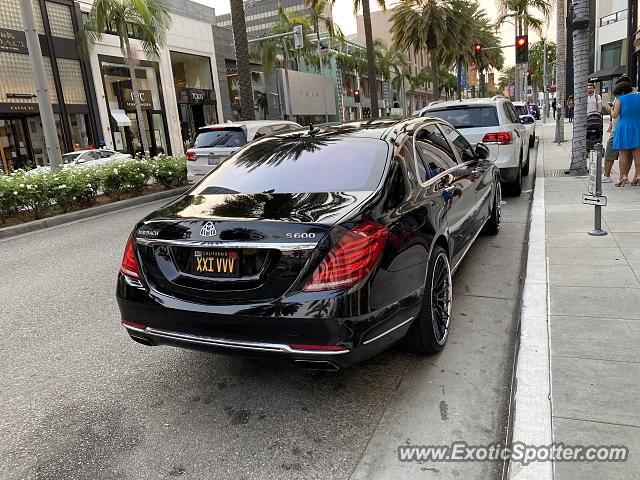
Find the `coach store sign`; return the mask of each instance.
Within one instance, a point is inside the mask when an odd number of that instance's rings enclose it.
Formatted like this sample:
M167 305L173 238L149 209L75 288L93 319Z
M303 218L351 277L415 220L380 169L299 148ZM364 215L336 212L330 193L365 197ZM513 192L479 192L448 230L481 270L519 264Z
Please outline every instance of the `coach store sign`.
M135 97L132 89L124 88L122 91L122 100L123 108L127 111L136 111ZM150 90L138 90L138 94L140 99L141 110L153 110L153 102Z
M4 51L14 53L21 53L28 54L28 50L25 32L12 30L4 28L0 28L0 51Z
M189 88L176 88L177 104L207 104L214 103L213 100L214 96L212 90L205 89Z

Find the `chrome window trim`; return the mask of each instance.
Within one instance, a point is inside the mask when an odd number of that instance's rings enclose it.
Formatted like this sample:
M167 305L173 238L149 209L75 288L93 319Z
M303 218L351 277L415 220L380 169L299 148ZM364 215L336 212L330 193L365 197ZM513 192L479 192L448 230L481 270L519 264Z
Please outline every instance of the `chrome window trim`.
M152 337L157 337L170 340L177 340L200 345L243 350L269 352L293 354L318 355L339 355L351 352L347 349L338 351L312 350L295 349L286 344L257 342L251 341L241 341L205 336L201 336L147 327L143 330L126 325L124 325L126 329L135 332L143 333Z
M289 243L279 242L267 243L263 242L221 241L210 241L188 240L180 239L172 240L149 238L144 238L136 237L135 242L146 246L160 245L192 247L213 248L246 249L276 249L282 251L301 251L312 250L316 248L318 242L311 242Z

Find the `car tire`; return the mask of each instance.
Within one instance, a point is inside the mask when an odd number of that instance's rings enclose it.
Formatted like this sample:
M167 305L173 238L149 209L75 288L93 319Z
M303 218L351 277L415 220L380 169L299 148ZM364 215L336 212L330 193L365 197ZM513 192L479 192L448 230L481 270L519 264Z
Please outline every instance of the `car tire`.
M535 147L535 131L534 131L532 136L530 137L529 142L529 147L530 149Z
M501 186L500 182L497 182L496 189L494 196L494 201L490 216L483 229L482 232L483 235L495 235L499 233L501 218L501 203L502 201Z
M528 150L527 157L527 162L522 167L522 176L526 176L529 174L530 168L530 163L531 159L530 158L531 152L532 151Z
M415 352L431 354L441 351L444 347L448 338L451 323L452 289L451 270L447 253L441 246L436 245L429 259L421 309L413 323L407 335L408 344Z
M520 196L522 189L522 177L523 173L522 156L522 151L521 154L520 161L516 179L511 182L507 183L505 186L509 194L515 196Z

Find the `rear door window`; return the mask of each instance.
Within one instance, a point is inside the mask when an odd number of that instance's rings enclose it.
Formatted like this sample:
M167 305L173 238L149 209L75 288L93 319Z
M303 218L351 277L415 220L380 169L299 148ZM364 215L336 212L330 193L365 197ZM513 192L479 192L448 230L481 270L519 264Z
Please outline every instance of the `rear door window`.
M475 159L475 153L470 143L456 130L442 123L440 127L446 138L452 143L458 154L460 159L464 162L470 161Z
M429 125L419 130L416 137L416 150L424 164L426 171L423 173L419 167L421 178L424 174L428 178L432 178L456 166L456 161L455 156L443 134L435 124Z
M495 106L491 105L487 106L474 106L462 105L458 107L450 107L440 110L429 110L425 112L425 116L434 116L442 119L459 129L468 128L474 128L498 126L499 122Z
M221 147L238 148L243 146L247 143L244 131L240 128L216 128L212 129L201 129L198 133L195 140L194 147L199 148Z
M203 180L199 187L193 194L234 193L290 193L313 192L365 191L372 191L376 189L382 178L388 155L388 148L385 141L374 139L288 138L271 138L262 141L229 158Z
M514 105L515 108L518 115L526 115L529 113L524 105Z

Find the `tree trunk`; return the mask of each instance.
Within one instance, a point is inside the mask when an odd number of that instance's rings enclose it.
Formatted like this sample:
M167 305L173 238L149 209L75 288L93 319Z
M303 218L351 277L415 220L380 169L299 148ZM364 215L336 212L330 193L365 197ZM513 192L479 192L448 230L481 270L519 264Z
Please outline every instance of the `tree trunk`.
M564 142L564 117L566 97L566 63L565 50L566 46L565 29L565 0L557 0L556 5L557 27L556 50L556 61L555 65L556 71L556 117L555 140L556 143Z
M146 132L142 110L139 92L136 80L135 65L136 61L134 53L131 48L128 37L125 39L126 57L126 63L128 64L130 77L132 86L132 93L135 106L138 128L143 151L143 155L149 155L149 151Z
M241 108L241 120L255 120L255 113L251 80L251 74L249 60L249 52L247 38L247 33L244 10L243 0L230 0L233 33L234 39L236 61L238 73L238 80Z
M369 0L362 0L363 20L365 33L367 56L367 66L371 107L370 106L371 118L375 119L379 117L378 95L377 88L377 79L375 71L375 61L373 40L370 13Z
M463 57L459 55L457 62L457 84L456 88L457 98L459 100L461 100L462 94L462 86L461 88L462 80L462 67Z
M583 173L587 170L586 157L587 152L586 145L587 103L586 83L588 83L589 67L589 29L581 29L573 31L574 91L574 98L575 112L573 125L572 156L570 169L572 173ZM574 0L574 10L577 18L588 17L589 13L589 0Z
M437 53L435 49L430 52L431 58L431 72L433 92L433 100L437 100L440 95L439 89L438 74L438 70Z

